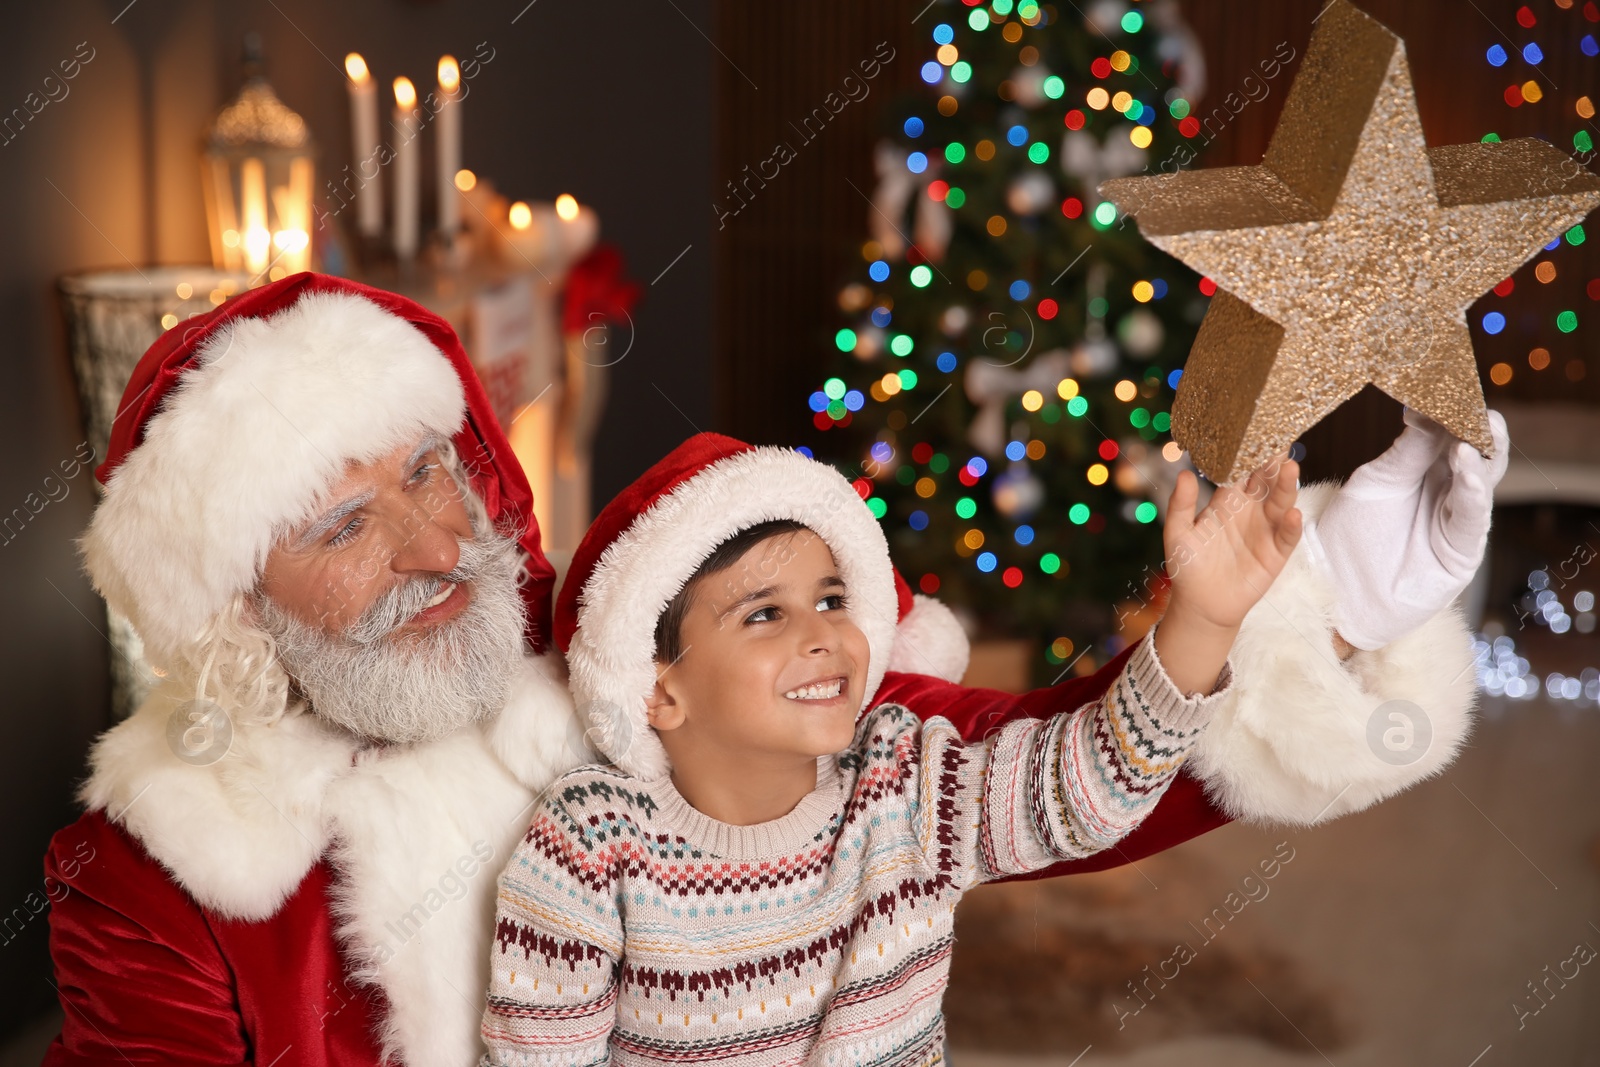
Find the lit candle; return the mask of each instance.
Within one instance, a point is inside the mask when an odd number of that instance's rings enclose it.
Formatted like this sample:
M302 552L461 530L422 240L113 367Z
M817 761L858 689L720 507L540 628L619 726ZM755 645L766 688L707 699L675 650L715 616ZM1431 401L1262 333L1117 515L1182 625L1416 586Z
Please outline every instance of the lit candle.
M246 158L241 165L241 196L244 232L243 237L247 270L254 275L259 275L267 269L272 234L267 226L267 205L264 164L259 158Z
M546 254L547 227L534 224L539 221L528 203L518 200L509 206L507 219L511 230L504 235L516 255L512 265L520 269L536 265Z
M557 197L554 205L555 213L561 223L558 229L558 240L565 263L569 264L579 258L592 247L598 235L598 220L594 211L583 208L571 194L563 193Z
M417 98L414 86L408 78L398 76L393 83L396 105L393 122L397 135L394 163L395 187L395 202L393 226L393 241L396 254L404 261L414 257L418 248L419 226L419 146L417 142L418 123L415 111Z
M375 237L381 234L383 206L381 184L377 179L377 154L379 143L378 104L376 84L363 57L356 53L349 53L345 59L351 110L352 148L352 167L358 184L355 194L358 210L358 230L364 236ZM375 168L369 177L367 167Z
M455 177L461 165L461 109L462 105L460 69L454 57L446 55L438 62L438 83L441 105L437 117L437 163L438 227L447 238L453 238L460 223L459 195L455 185Z
M281 228L272 234L272 243L276 250L273 257L273 267L269 276L272 280L310 268L309 216L313 166L310 158L297 158L290 162L290 184L276 187L272 193L273 208Z

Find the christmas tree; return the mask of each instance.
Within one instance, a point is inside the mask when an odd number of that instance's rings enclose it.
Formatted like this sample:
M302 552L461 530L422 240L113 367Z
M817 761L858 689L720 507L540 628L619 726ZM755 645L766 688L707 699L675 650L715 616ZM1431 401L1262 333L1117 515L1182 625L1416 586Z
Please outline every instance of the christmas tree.
M1038 671L1058 674L1063 663L1085 671L1118 643L1119 620L1160 598L1161 513L1184 456L1168 436L1170 402L1212 286L1145 242L1095 190L1105 178L1183 167L1215 130L1212 117L1191 114L1202 71L1194 41L1170 0L1143 3L1103 0L1084 6L973 0L935 3L921 19L931 35L921 73L927 95L895 105L877 160L880 179L861 262L838 296L845 321L837 332L831 372L809 399L819 434L814 451L846 471L885 527L893 555L912 585L974 615L986 632L1039 638L1045 650Z

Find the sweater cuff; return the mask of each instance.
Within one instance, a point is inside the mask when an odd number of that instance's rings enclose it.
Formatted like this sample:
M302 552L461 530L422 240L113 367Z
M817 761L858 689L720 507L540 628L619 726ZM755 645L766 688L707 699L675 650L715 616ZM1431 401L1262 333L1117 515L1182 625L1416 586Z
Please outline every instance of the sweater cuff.
M1151 717L1162 726L1171 730L1188 731L1203 727L1210 722L1224 701L1230 697L1234 672L1231 652L1223 666L1211 693L1201 696L1186 695L1172 680L1156 652L1154 637L1159 623L1140 642L1129 659L1126 668L1128 678Z

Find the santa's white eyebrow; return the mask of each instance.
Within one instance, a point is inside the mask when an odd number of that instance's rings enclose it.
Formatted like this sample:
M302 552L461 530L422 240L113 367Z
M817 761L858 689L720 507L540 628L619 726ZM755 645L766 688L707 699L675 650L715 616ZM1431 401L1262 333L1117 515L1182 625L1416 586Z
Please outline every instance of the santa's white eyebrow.
M334 506L319 519L296 540L295 550L303 550L319 540L327 533L341 524L349 515L370 503L376 494L371 490ZM402 467L402 474L408 476L420 463L423 456L439 447L439 437L430 435L421 441Z
M422 458L429 452L439 447L439 438L431 436L422 441L413 452L405 463L402 473L408 476L419 465Z
M372 490L337 504L320 518L296 540L295 550L303 550L320 540L326 534L341 524L353 513L368 505L376 495Z

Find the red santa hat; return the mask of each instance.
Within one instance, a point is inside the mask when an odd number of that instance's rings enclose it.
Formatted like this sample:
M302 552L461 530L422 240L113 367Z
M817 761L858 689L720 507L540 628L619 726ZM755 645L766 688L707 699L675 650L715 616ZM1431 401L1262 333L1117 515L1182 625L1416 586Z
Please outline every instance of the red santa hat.
M180 660L234 595L254 587L276 535L306 519L351 463L370 461L431 434L451 438L496 529L518 538L526 555L523 593L528 609L527 637L537 652L546 647L554 571L542 553L530 489L455 332L446 321L409 299L347 280L306 272L251 290L165 332L141 358L125 391L105 460L96 472L105 492L82 543L86 569L99 592L140 633L149 659L158 666Z
M902 670L958 680L967 666L968 642L958 622L942 604L913 593L892 565L880 524L850 482L836 470L789 448L753 446L719 434L701 433L677 447L605 507L579 544L555 604L555 643L567 654L570 690L598 749L625 771L647 781L663 776L669 768L666 752L646 720L646 702L657 678L654 632L661 613L718 545L745 529L770 520L794 520L810 528L828 545L851 596L855 621L869 641L870 657L862 710L869 708L887 670Z

